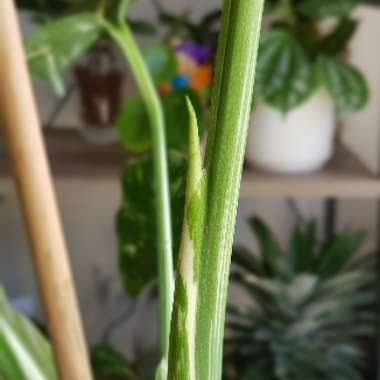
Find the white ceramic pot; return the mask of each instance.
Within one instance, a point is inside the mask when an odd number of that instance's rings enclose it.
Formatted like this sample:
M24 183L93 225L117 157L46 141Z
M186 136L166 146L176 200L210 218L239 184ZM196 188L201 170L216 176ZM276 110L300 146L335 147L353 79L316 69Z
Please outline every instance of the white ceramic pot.
M259 101L256 105L252 117L252 124L248 133L246 156L247 161L265 170L288 173L299 173L317 170L328 161L332 154L336 121L334 104L326 90L321 89L299 107L285 114L272 107Z

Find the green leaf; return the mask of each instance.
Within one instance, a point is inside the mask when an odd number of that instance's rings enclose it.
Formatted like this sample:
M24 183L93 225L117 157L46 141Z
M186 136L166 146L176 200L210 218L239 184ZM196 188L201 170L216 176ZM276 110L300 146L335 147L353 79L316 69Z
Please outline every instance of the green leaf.
M164 82L168 81L173 78L177 71L177 61L174 53L170 47L165 44L161 43L155 43L150 45L143 48L142 53L146 64L149 70L154 82L158 84Z
M128 19L127 22L129 25L132 31L136 34L147 36L152 36L157 32L155 26L152 24L143 20L133 19Z
M116 126L119 139L129 150L138 152L143 151L149 148L151 144L149 120L148 114L146 110L145 104L142 98L134 98L126 100L116 122Z
M232 260L233 264L240 268L241 270L246 271L252 274L259 275L264 273L261 262L246 248L242 246L233 246Z
M325 273L320 274L318 265L310 265L308 270L298 275L293 269L286 278L273 277L268 273L257 274L249 269L232 273L232 281L243 289L250 302L244 302L244 308L237 302L229 308L228 328L229 334L226 342L235 344L235 352L229 354L229 359L233 357L231 372L236 374L231 379L244 378L244 374L249 370L249 379L260 378L264 379L321 380L361 380L360 370L365 353L362 340L373 336L376 323L374 304L375 267L373 263L374 255L363 255L357 249L361 233L347 231L337 236L326 244L321 255L313 258L309 252L318 250L320 243L313 238L315 233L313 223L299 225L294 231L290 249L296 248L297 253L295 262L314 259L317 264L324 263L324 269L337 271L324 278ZM290 258L283 254L279 259L286 263ZM307 257L300 257L306 247L308 252Z
M333 237L331 241L327 243L327 244L317 259L317 265L319 276L322 278L330 277L340 272L362 245L365 237L364 233L360 231L345 231Z
M290 30L290 31L301 46L303 50L309 59L311 59L314 57L316 48L318 48L318 43L320 39L319 33L314 24L307 22L297 22Z
M46 339L32 323L12 308L8 302L2 289L0 287L0 378L7 380L58 380L57 374L54 365L51 347Z
M199 264L202 251L202 239L204 215L204 205L203 201L204 189L202 162L196 117L195 112L189 100L187 100L190 119L189 132L188 165L186 184L186 191L184 221L182 227L181 241L176 271L175 294L171 319L171 329L169 351L168 379L192 378L196 371L194 358L195 338L194 322L196 318L197 293L196 289L199 281Z
M280 274L281 269L279 263L283 254L281 248L279 244L268 227L263 221L256 217L254 217L249 219L249 224L257 239L260 249L260 254L262 258L264 267L267 275L272 276L276 276Z
M350 14L353 9L360 2L357 0L305 0L300 3L299 8L302 13L306 16L315 19L324 19L332 17L344 17Z
M358 25L358 21L353 19L348 19L346 18L341 20L333 31L322 39L319 43L318 50L328 55L336 55L342 52L346 48L348 43L352 37L356 30Z
M199 94L188 88L175 90L163 96L161 100L164 111L167 144L168 148L186 151L188 142L188 130L189 118L186 103L186 97L189 97L196 111L200 127L200 136L202 136L204 131L203 122L203 108L198 95ZM116 124L119 138L128 149L134 151L143 151L149 148L151 144L150 132L148 115L142 98L134 98L126 101L118 119L117 118Z
M64 70L73 63L88 49L93 45L102 30L102 19L95 14L89 13L83 13L77 15L65 17L56 21L50 22L31 35L26 45L26 51L29 67L32 74L40 77L46 80L50 83L57 94L62 95L64 91L64 85L61 77Z
M289 251L287 256L287 260L289 272L293 274L297 274L310 271L312 268L315 247L316 241L316 224L314 221L309 223L304 228L297 224L294 229L292 235L289 246Z
M130 365L123 355L107 344L102 343L97 345L92 348L90 353L92 366L93 370L95 376L100 377L116 377L122 379L130 380L134 379L133 372Z
M338 59L322 56L317 60L322 74L323 79L326 84L330 94L342 113L354 112L359 110L367 104L369 96L369 92L366 81L362 74L355 68L351 65L343 62Z
M301 45L299 43L289 31L279 29L263 33L262 37L259 52L256 76L256 94L260 96L268 103L284 112L286 112L302 103L310 96L317 86L317 81L311 66L308 62Z
M38 14L53 15L59 14L60 12L64 11L67 6L67 2L63 0L16 0L16 4L19 9L24 9L29 10L34 12L38 12Z
M167 143L168 147L183 151L187 151L188 147L189 123L190 122L186 99L187 97L189 99L195 111L197 119L199 137L202 138L204 131L204 122L203 107L198 94L190 88L185 88L172 91L161 98L164 110L166 129Z
M124 288L128 294L135 296L152 280L157 277L157 229L155 215L153 165L151 157L132 161L124 171L122 176L123 196L122 205L117 216L117 231L119 255L119 268ZM171 151L169 155L169 165L170 189L173 232L173 251L175 255L178 253L181 228L182 224L185 192L186 160L182 154Z

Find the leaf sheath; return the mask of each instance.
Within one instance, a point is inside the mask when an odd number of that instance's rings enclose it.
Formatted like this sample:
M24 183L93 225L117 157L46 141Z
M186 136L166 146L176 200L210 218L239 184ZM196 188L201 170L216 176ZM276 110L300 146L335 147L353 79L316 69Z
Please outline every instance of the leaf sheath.
M216 62L216 77L214 83L211 116L204 169L201 180L188 180L188 193L193 195L186 200L186 213L184 232L189 231L187 245L192 249L181 250L171 330L169 365L169 380L221 380L221 375L224 323L229 271L233 236L248 122L250 113L254 76L262 14L263 0L224 0L222 22ZM192 262L194 276L190 276L188 271L181 271L181 262ZM190 148L190 167L194 157ZM194 201L195 194L199 194L199 201ZM189 216L191 209L193 214Z

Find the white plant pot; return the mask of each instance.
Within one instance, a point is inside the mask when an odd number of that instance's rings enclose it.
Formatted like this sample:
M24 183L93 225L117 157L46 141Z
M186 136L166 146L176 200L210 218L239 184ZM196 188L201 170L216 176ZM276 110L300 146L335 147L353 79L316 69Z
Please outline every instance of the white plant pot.
M285 114L270 106L261 102L255 105L255 109L252 116L252 124L248 133L246 156L247 161L262 169L267 170L286 173L299 173L313 171L321 168L330 158L332 154L336 121L334 104L326 90L321 89L299 107Z

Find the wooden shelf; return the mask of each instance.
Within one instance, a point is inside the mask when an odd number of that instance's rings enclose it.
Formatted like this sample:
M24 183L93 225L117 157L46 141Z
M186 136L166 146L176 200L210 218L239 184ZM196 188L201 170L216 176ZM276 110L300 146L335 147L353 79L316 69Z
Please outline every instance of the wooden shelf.
M380 178L373 173L344 146L338 146L335 155L331 161L323 170L303 175L284 175L260 171L247 165L244 170L241 188L241 197L307 197L372 198L380 197ZM74 178L81 179L118 178L127 158L126 150L118 143L105 145L93 144L86 142L78 131L53 129L44 133L53 174L55 178ZM0 176L10 176L10 171L3 144L0 138Z
M380 178L374 173L369 170L355 155L342 145L338 145L333 159L320 171L312 173L297 175L288 175L265 172L259 170L251 167L246 167L243 176L241 191L241 197L316 197L359 198L373 198L380 197Z
M125 164L127 157L126 151L119 143L109 144L92 144L87 142L78 130L50 129L44 133L51 168L54 177L59 178L82 178L86 179L107 178L119 177L121 169ZM0 175L5 176L10 176L10 169L3 142L1 140L0 149Z

